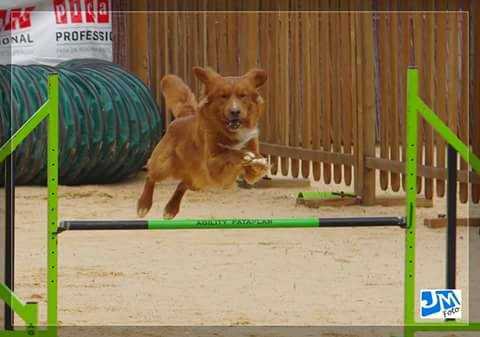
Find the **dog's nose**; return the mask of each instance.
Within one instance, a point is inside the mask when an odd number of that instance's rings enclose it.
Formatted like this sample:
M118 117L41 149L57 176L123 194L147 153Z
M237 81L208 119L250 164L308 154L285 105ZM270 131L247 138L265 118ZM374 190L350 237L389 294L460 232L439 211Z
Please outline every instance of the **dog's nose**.
M233 108L231 108L230 111L230 115L233 117L239 117L240 113L241 112L239 108L235 107Z

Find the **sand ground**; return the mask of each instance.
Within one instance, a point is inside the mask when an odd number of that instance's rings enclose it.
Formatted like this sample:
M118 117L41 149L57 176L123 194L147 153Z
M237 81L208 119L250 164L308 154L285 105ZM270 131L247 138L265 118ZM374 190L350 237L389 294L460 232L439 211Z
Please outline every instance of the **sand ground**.
M398 325L402 323L403 301L404 230L393 228L353 229L198 230L164 231L66 232L59 238L59 322L65 326L131 325L136 326L177 325L181 326L198 325L281 326L300 325ZM295 196L302 188L248 189L237 188L226 191L188 192L179 217L219 218L224 217L294 217L317 216L322 217L380 215L404 215L404 207L350 207L312 209L295 205ZM41 319L45 320L45 249L46 189L42 187L17 187L16 290L23 299L41 302ZM106 186L59 187L60 219L135 219L135 204L143 183L141 174L125 182ZM445 231L424 228L423 219L445 213L444 200L438 199L434 208L418 210L418 288L440 288L444 286ZM468 235L476 236L471 242L479 246L478 232L460 228L459 233L459 285L467 295L469 290L480 294L480 290L468 289ZM149 218L160 218L163 207L173 190L176 183L169 181L158 184L155 194L155 203ZM348 190L348 187L313 183L311 189L326 190ZM468 207L464 205L459 208L460 216L468 214Z

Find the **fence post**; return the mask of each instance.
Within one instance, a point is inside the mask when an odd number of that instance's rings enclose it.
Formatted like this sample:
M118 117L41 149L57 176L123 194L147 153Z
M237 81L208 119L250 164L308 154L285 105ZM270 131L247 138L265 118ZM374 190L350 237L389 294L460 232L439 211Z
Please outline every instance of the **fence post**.
M374 51L373 26L373 17L371 13L365 12L358 15L357 31L360 33L357 50L357 66L358 72L357 83L360 83L358 95L359 99L358 104L356 139L357 145L355 149L356 153L355 182L355 193L361 196L363 205L372 205L375 201L375 191L376 187L375 170L370 168L366 167L366 157L375 157L375 129L376 111L375 92Z

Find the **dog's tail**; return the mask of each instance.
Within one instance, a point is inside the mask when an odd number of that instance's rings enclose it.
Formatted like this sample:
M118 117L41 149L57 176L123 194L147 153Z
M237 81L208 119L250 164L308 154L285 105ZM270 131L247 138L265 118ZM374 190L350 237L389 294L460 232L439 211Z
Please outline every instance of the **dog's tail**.
M196 113L197 105L198 105L195 96L189 87L184 83L182 79L175 75L168 74L163 77L160 83L162 91L166 101L166 106L176 118L188 116Z

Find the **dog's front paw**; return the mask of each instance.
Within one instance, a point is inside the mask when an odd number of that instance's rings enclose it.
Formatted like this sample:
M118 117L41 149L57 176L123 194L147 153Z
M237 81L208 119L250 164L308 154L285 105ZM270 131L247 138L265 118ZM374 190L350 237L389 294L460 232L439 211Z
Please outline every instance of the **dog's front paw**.
M268 162L267 159L260 156L255 155L253 152L246 152L243 157L243 164L246 166L268 166Z

